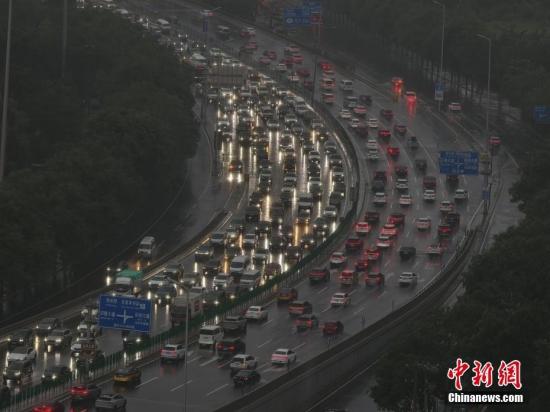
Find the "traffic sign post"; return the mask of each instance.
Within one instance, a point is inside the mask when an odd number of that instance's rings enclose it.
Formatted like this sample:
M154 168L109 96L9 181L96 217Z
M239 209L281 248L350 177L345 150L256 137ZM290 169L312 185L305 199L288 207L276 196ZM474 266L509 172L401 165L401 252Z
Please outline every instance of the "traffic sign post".
M284 22L287 27L293 27L308 26L311 24L321 24L321 7L319 3L315 2L307 2L302 7L286 8L283 11L283 18Z
M101 295L99 305L99 323L100 327L105 328L134 331L149 333L151 328L152 310L151 300L145 299L128 296L121 296Z
M441 174L450 175L479 175L479 156L478 152L468 151L469 152L447 151L439 151L439 168Z
M444 88L443 83L438 81L435 85L435 95L434 97L435 101L442 102L444 99Z

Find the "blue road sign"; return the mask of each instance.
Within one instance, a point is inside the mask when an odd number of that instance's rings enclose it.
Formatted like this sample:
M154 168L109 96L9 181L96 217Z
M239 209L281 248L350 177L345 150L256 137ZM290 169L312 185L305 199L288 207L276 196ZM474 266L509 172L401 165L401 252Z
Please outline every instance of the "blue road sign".
M101 327L142 332L150 332L152 313L151 301L147 299L137 298L126 296L121 296L101 295L99 306L99 324Z
M435 83L435 95L434 99L437 101L443 101L444 99L444 86L442 82L439 81Z
M490 191L486 189L482 190L482 200L487 201L491 200L490 199Z
M286 26L297 27L302 26L306 26L310 25L310 11L309 7L297 7L295 8L285 8L283 14L283 19Z
M540 124L550 124L550 106L538 105L534 107L534 119L535 123Z
M439 151L439 168L441 174L450 175L479 175L479 156L478 152L469 151L465 152L449 151Z

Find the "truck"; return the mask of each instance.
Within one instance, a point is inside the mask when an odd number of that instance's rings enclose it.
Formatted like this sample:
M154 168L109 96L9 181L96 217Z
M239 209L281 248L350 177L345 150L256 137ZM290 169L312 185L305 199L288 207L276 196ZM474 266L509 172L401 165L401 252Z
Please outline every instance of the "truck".
M122 271L117 273L114 283L113 288L113 295L131 295L138 296L141 292L143 288L144 278L143 272L130 269L126 269Z
M221 325L223 329L226 334L235 334L246 333L247 329L247 323L246 319L242 316L238 315L231 315L233 316L228 316L222 321Z
M154 257L156 250L156 239L152 236L145 236L141 241L138 247L138 251L137 252L139 257L150 260Z
M189 312L189 318L192 319L202 314L203 312L203 297L201 293L189 292L189 296L181 295L174 298L173 302L170 306L170 316L172 327L184 324L187 318L187 312ZM190 305L186 311L187 300Z

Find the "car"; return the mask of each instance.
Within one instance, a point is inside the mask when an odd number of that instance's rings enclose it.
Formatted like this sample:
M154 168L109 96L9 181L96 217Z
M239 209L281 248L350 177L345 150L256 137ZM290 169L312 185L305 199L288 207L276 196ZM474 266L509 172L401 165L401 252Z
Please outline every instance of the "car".
M32 329L22 329L16 331L9 336L8 337L8 352L20 346L31 346L33 342L33 333Z
M376 224L379 222L380 218L380 213L376 211L367 211L365 214L364 220L370 224Z
M416 285L417 283L417 275L413 272L403 272L399 277L399 286L408 286L412 287Z
M369 260L367 256L366 252L365 252L358 258L355 264L355 268L356 272L363 272L367 270L369 265Z
M178 296L178 292L174 284L168 284L170 285L165 285L161 287L154 293L153 298L156 303L160 305L167 304L171 303L174 298Z
M54 365L46 368L42 374L41 381L44 384L48 384L61 382L65 382L69 381L72 377L72 373L69 367L65 365Z
M402 194L399 199L399 205L402 206L411 206L413 202L412 200L412 196L409 194Z
M33 361L31 360L19 361L21 360L15 360L8 363L7 367L3 370L3 381L5 385L8 381L12 381L18 384L24 383L24 381L29 381L32 379L33 369Z
M302 301L296 300L291 302L288 306L288 310L289 316L295 316L307 314L311 314L313 311L313 307L311 303L307 301Z
M129 366L130 367L121 368L115 371L113 378L113 383L136 383L140 382L141 378L141 370L135 367Z
M363 95L359 95L359 101L364 104L367 105L371 105L372 103L372 98L370 95L366 95L362 94Z
M268 264L267 264L264 270L264 277L268 279L278 276L282 273L282 267L280 263L276 262L272 262Z
M425 159L415 159L415 168L419 171L421 172L425 172L427 168L427 160Z
M442 238L448 237L451 236L452 232L452 227L448 224L444 222L443 222L438 225L438 227L437 232L439 237Z
M380 229L380 234L392 238L396 237L398 233L398 230L395 224L391 223L387 223Z
M402 261L403 260L407 260L415 257L416 253L416 248L412 246L402 246L399 251L399 255Z
M387 150L387 154L391 157L393 158L397 158L399 156L400 152L400 151L399 147L395 146L388 146Z
M279 289L277 293L277 303L290 302L291 302L298 299L298 292L295 288L285 287L280 289Z
M32 410L32 412L63 412L65 411L65 407L63 403L59 401L53 401L48 403L44 403L40 405L35 406Z
M257 241L257 235L254 233L246 233L243 237L242 242L243 248L246 249L254 249L256 245Z
M446 213L453 212L454 210L454 204L450 201L446 200L442 200L440 204L440 208L439 209L441 213Z
M465 189L456 189L455 191L454 198L455 202L458 202L468 200L469 196L468 191Z
M429 217L419 217L415 219L415 225L418 231L427 231L431 229L431 218Z
M276 51L272 50L265 50L264 53L264 55L268 56L271 60L275 60L277 59L277 55Z
M330 279L330 272L328 268L324 267L316 267L318 268L314 268L308 273L308 277L311 285L312 284L313 284L321 282L328 282Z
M121 394L116 393L114 394L102 394L96 399L95 403L95 407L97 411L106 410L125 410L127 401Z
M19 346L14 349L8 353L6 359L8 364L12 362L19 361L35 361L37 357L37 353L33 346Z
M462 107L461 103L455 102L451 102L450 104L449 102L448 108L449 112L458 114L459 113L462 111Z
M342 252L335 252L331 254L329 261L331 267L338 267L346 264L347 260L347 259L346 255Z
M407 166L399 165L397 166L395 166L395 175L400 178L407 178L408 174L408 170Z
M214 254L213 248L211 247L209 243L205 243L201 245L200 245L195 252L195 261L198 262L205 262L212 258Z
M105 357L104 353L100 350L95 349L93 350L86 350L85 352L81 352L76 362L76 367L80 374L86 371L92 371L105 365Z
M355 232L357 236L364 236L371 232L371 227L369 223L364 221L360 221L355 224Z
M425 189L423 193L423 200L427 202L434 202L436 198L436 194L435 190L429 189Z
M342 333L343 333L344 327L342 322L337 320L327 320L329 321L325 321L323 325L322 330L324 336L331 336L338 335Z
M266 307L262 306L250 306L247 310L244 316L247 320L264 321L268 320L268 311Z
M214 247L224 247L226 242L225 233L221 232L213 232L209 240L210 245ZM254 192L253 194L252 192L251 198L252 200L252 196L258 192Z
M56 329L57 328L61 325L60 321L56 318L51 317L49 318L45 318L40 321L35 327L35 334L39 336L42 336L48 334L52 330Z
M444 222L453 228L453 229L459 226L460 222L460 214L456 212L451 212L447 213L444 219Z
M390 109L381 109L380 112L380 116L387 120L387 121L391 121L392 120L394 115L392 110Z
M430 258L433 257L438 257L442 255L443 253L443 247L442 245L438 243L433 243L435 244L430 244L427 248L426 252Z
M367 121L367 126L372 129L377 129L379 126L378 120L375 118L369 118Z
M491 136L488 141L489 145L493 148L498 148L501 144L501 138L496 136Z
M449 185L454 186L458 185L459 181L459 176L455 174L450 174L446 176L446 181Z
M303 78L307 78L310 77L311 74L309 69L302 67L296 70L297 75Z
M382 250L375 244L372 245L367 247L365 251L366 257L367 255L367 260L372 261L376 261L380 258L381 252Z
M271 59L267 56L261 56L259 60L259 63L263 65L267 65L271 64Z
M396 178L396 183L395 188L399 191L406 191L409 189L408 180L409 179L403 178L398 178L397 180Z
M123 337L123 347L125 350L134 347L138 345L147 343L151 339L149 334L136 331L131 331Z
M348 125L353 129L357 128L361 123L361 122L358 118L352 117L354 118L350 118L349 121Z
M385 277L382 273L378 272L373 272L366 274L364 278L366 288L367 287L377 286L379 287L384 286L385 281Z
M305 315L301 315L294 321L297 331L304 331L309 329L313 329L317 328L319 324L319 320L318 319L315 315L311 314L303 314Z
M379 145L377 141L376 140L372 138L368 138L367 142L366 143L367 150L375 149L378 150Z
M382 128L378 130L378 137L381 138L387 139L391 138L391 131L387 129L383 128Z
M70 390L70 395L71 401L75 402L82 401L94 401L100 396L102 389L93 383L83 383L81 384L73 385Z
M351 119L352 115L351 111L347 109L342 109L339 114L340 118L345 119Z
M274 366L287 365L291 363L295 363L297 361L297 357L296 353L292 350L287 348L279 348L272 353L271 360L271 364Z
M246 349L245 342L239 337L233 337L229 338L225 337L219 341L216 346L217 353L219 358L221 359L234 356L240 353L245 353Z
M377 149L368 149L367 152L367 159L373 161L378 161L380 158L379 150Z
M341 292L337 292L332 295L332 296L330 300L330 305L334 307L340 306L344 306L345 307L351 304L351 298L349 294L347 293Z
M170 362L178 362L181 360L185 359L185 346L182 344L173 344L167 343L169 344L165 344L161 351L160 359L161 363Z
M387 221L388 224L392 224L396 226L403 226L405 223L405 215L399 212L395 212L390 214Z
M402 124L397 124L395 125L394 126L394 130L398 135L402 136L406 135L407 131L407 126Z
M329 223L327 219L323 217L317 217L313 222L312 228L314 233L318 236L326 236L329 232Z
M409 136L407 143L408 147L413 151L418 149L419 145L419 144L418 140L416 136Z
M233 377L234 387L240 387L248 385L253 385L261 381L261 375L255 370L244 369L238 371Z
M283 63L278 63L275 68L276 71L279 72L286 72L287 70L287 65Z
M374 196L373 202L375 206L385 206L387 202L386 196L385 193L381 192L377 192Z
M229 367L231 372L231 376L236 375L239 371L244 370L253 370L257 368L258 364L258 359L250 354L236 354L230 362Z
M356 236L351 236L346 240L345 245L346 252L355 252L360 251L363 249L364 243L362 239Z
M386 249L390 248L393 244L393 242L391 238L389 236L385 235L379 235L376 240L376 246L381 249Z
M416 97L416 92L412 91L406 91L405 94L408 103L413 103L416 101L417 95Z

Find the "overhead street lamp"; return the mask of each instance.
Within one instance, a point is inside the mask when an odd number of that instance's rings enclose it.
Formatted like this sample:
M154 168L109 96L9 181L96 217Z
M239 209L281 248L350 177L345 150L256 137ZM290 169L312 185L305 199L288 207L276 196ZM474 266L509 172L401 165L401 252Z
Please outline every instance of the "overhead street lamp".
M446 5L436 0L431 0L435 4L441 6L442 10L442 27L441 40L440 57L440 61L438 75L438 82L442 82L443 74L443 68L444 46L445 31L446 13ZM441 100L438 100L438 110L441 110Z
M183 411L187 412L188 394L187 386L188 386L187 382L188 364L188 355L189 333L189 321L190 321L189 317L190 313L189 308L189 290L183 285L183 290L186 296L186 307L185 328L185 332L184 345L185 349L184 364L184 407Z
M488 62L487 85L487 92L486 115L486 122L485 127L487 135L486 138L486 144L489 145L489 124L490 96L491 74L492 46L492 39L487 36L478 33L476 36L487 41L488 43ZM491 185L489 182L489 174L485 174L485 188L484 207L483 212L485 217L488 213L489 201L490 201ZM493 152L489 146L490 159L489 172L492 175Z
M2 121L0 137L0 184L3 180L5 171L6 144L7 136L7 120L8 108L10 68L11 48L11 36L12 14L12 0L8 0L8 5L7 39L6 46L5 63L4 84L2 108Z

